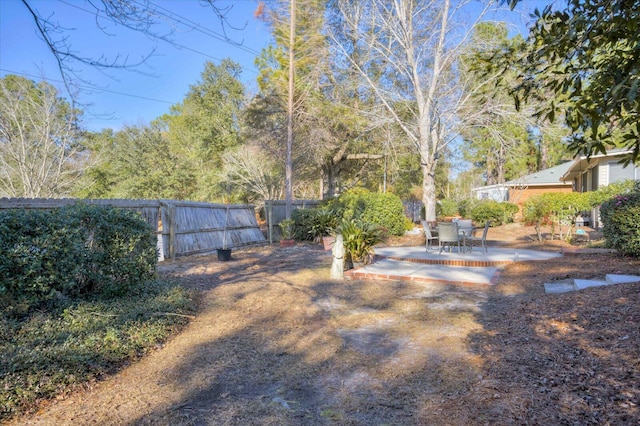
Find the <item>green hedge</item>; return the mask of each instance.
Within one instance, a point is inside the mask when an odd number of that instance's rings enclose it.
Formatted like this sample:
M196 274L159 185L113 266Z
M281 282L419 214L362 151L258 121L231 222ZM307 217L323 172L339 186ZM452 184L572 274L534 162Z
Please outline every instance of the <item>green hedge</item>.
M29 210L17 209L0 211L0 306L15 302L35 304L57 297L75 297L90 295L116 296L130 292L155 276L157 261L157 243L150 226L138 215L130 211L106 207L78 204L71 206L47 210Z
M603 223L603 234L606 240L608 246L612 247L625 254L640 258L640 191L636 191L628 194L618 195L611 199L605 202L601 206L601 219Z
M402 202L396 194L372 192L361 188L357 188L346 192L336 199L331 201L328 206L331 211L335 212L336 217L340 219L349 221L354 220L373 224L382 228L384 234L402 236L406 230L412 227L410 220L405 216Z
M490 219L495 227L496 226L506 223L511 223L514 219L514 215L520 210L516 204L505 202L499 202L492 200L482 200L471 207L468 215L476 224L483 224Z
M455 200L446 199L442 199L437 203L436 208L436 216L439 218L455 216L459 213L458 209L458 205Z

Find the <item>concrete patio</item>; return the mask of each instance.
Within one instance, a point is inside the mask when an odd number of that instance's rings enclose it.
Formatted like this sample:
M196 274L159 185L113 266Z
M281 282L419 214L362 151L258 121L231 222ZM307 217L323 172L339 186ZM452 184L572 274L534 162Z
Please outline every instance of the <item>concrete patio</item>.
M490 247L486 253L480 248L475 248L471 251L454 252L439 252L438 247L427 251L423 245L415 247L386 247L376 248L376 258L373 264L365 266L345 272L345 278L350 279L407 280L412 281L445 283L463 285L490 285L498 278L501 267L510 263L518 261L538 261L562 256L561 253L535 250L494 247Z

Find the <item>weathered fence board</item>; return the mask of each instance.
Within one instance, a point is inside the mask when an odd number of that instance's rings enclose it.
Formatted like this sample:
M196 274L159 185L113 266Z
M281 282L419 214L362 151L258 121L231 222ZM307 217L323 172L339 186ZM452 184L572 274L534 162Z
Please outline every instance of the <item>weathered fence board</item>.
M172 258L179 256L211 252L219 248L232 248L265 242L265 238L256 221L253 205L232 205L172 200L138 200L50 199L13 199L1 198L0 209L22 208L27 209L51 209L80 202L91 204L122 208L135 211L141 214L152 227L158 236L159 259Z
M268 237L270 242L274 242L274 238L280 238L281 234L280 229L277 225L286 218L286 200L267 200L265 203L266 218L268 226ZM316 208L321 202L320 200L292 200L292 211L297 209Z

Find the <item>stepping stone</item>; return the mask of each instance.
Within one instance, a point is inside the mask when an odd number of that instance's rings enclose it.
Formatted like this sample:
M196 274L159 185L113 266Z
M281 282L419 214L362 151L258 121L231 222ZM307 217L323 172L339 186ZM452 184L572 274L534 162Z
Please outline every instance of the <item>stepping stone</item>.
M576 290L575 284L568 282L558 282L556 283L544 283L545 293L550 294L557 294L564 293Z
M610 284L633 283L640 281L640 276L629 275L607 274L606 277L606 281Z
M605 281L599 280L574 279L574 283L576 288L580 290L587 288L592 287L604 286L610 284Z

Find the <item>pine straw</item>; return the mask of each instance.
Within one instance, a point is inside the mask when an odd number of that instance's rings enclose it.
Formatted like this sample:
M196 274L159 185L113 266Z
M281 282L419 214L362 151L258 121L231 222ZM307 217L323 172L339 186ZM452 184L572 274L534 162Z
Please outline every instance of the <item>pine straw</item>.
M640 424L640 348L640 283L597 288L557 295L543 295L539 283L552 276L564 276L567 271L566 264L546 262L544 277L532 278L536 274L523 275L521 267L507 268L498 284L490 293L479 319L482 330L469 336L470 350L482 358L483 366L479 377L467 391L453 399L443 399L430 406L448 412L447 424L622 424ZM599 264L600 272L607 267L607 263L596 257L588 259ZM422 420L436 422L437 418L426 413ZM637 261L633 261L621 266L637 269ZM582 270L586 276L592 273ZM520 291L514 296L514 288Z
M544 295L543 283L570 277L591 278L607 273L639 274L640 262L608 254L582 255L549 260L544 263L518 263L504 269L496 286L475 288L405 282L335 281L328 279L331 256L312 245L299 244L291 249L272 246L234 251L233 262L218 262L213 256L184 259L163 266L163 272L202 292L202 311L187 329L162 349L87 394L79 394L39 414L40 424L198 424L261 425L338 424L342 425L407 424L467 425L472 424L640 424L639 332L640 328L640 284L611 286L558 295ZM489 231L494 243L501 234L507 244L530 244L531 229L505 228ZM539 245L556 251L555 243Z

